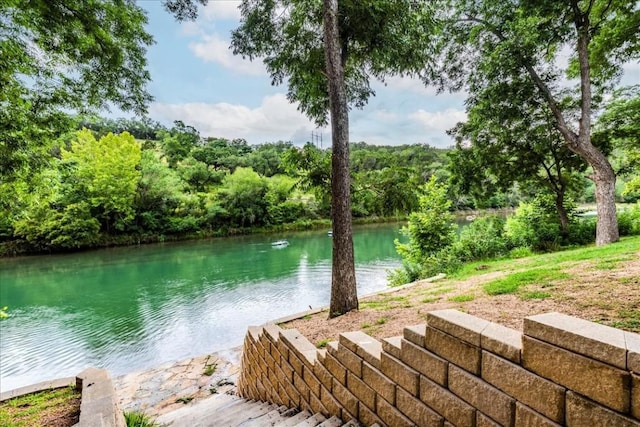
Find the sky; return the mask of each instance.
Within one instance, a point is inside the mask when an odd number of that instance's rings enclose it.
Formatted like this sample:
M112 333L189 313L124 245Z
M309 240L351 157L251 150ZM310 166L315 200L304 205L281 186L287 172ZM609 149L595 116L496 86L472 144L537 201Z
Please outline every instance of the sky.
M249 61L233 55L229 48L231 31L239 25L240 13L237 7L241 1L227 0L211 0L200 12L196 22L179 23L165 10L160 0L139 0L138 4L148 12L148 32L152 34L156 43L148 49L148 64L152 80L147 88L155 98L149 107L149 117L168 126L176 119L194 127L205 137L244 138L252 145L266 142L287 141L300 145L312 140L312 133L322 135L322 145L327 148L330 144L330 128L319 129L286 99L287 84L274 87L261 61ZM381 145L393 145L423 143L442 148L452 146L453 142L445 131L466 118L464 107L465 93L447 93L437 94L434 88L425 87L419 80L394 77L384 83L373 81L372 86L376 93L364 109L353 109L350 113L350 141ZM640 66L636 63L629 67L625 75L625 83L640 83Z

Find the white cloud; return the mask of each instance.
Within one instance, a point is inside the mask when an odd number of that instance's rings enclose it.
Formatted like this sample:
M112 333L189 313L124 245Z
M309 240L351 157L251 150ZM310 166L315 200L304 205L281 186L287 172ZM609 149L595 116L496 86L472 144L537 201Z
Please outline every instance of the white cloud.
M209 104L205 103L169 104L161 103L155 103L150 106L150 113L151 117L162 122L171 122L175 120L181 120L199 130L202 136L213 136L229 138L245 138L250 144L257 144L269 141L282 140L292 140L297 144L305 141L297 141L296 135L309 135L315 127L303 114L296 110L296 105L290 103L282 93L264 97L260 106L253 109L243 105L224 103Z
M421 125L424 130L428 132L435 132L444 133L449 129L455 126L458 122L465 121L467 118L465 111L457 109L450 108L443 111L429 112L422 109L410 114L409 118Z
M239 20L241 16L240 10L238 8L241 2L242 1L230 0L224 0L220 1L211 1L203 8L202 15L204 18L210 21L219 20Z
M202 59L206 62L211 62L219 64L224 67L242 74L249 75L266 75L266 70L261 60L250 61L244 59L240 56L233 55L232 51L229 48L230 42L221 38L216 34L208 35L202 34L202 42L194 42L189 44L189 48L193 51L196 56Z

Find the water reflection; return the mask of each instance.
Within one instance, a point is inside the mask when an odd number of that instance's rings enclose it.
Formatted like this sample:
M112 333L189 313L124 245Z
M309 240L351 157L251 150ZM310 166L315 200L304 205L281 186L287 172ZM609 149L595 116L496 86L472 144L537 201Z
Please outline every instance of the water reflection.
M0 260L0 304L9 306L11 317L0 322L0 390L7 390L47 379L74 375L88 365L106 367L115 375L239 345L247 326L303 310L328 304L331 278L331 240L324 231L265 236L251 236L92 251L78 254L8 259ZM393 243L398 234L399 225L357 227L354 240L360 295L380 290L386 286L386 270L400 265ZM291 245L282 249L271 248L270 241L288 239Z

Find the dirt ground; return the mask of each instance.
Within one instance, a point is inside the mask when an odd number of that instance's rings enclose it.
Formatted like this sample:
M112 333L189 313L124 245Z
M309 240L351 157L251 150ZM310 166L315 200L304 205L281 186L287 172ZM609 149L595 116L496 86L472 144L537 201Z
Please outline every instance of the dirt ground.
M527 316L554 311L640 333L640 256L634 259L621 262L611 269L599 268L591 262L579 262L564 270L569 275L568 279L558 280L547 283L527 285L526 293L543 292L548 296L540 299L526 299L522 293L490 296L483 290L482 285L507 274L503 272L493 272L479 275L463 280L443 279L432 283L418 282L411 286L392 292L361 299L359 311L354 311L333 319L328 319L328 311L305 317L280 325L286 328L296 328L313 343L317 345L324 340L336 340L341 332L360 330L377 339L401 335L404 327L426 322L426 314L430 311L449 308L457 309L487 320L493 321L518 330L522 330L523 320Z

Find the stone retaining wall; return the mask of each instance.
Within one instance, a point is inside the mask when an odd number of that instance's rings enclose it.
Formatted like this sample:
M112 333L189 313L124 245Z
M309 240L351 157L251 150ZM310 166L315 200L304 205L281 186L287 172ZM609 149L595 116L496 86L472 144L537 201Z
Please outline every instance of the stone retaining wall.
M337 342L329 343L326 350L319 350L295 329L284 330L273 324L250 328L245 338L238 392L243 397L270 402L341 418L345 421L356 419L366 426L376 423L393 427L418 425L450 427L529 426L640 426L640 335L589 322L557 313L542 314L525 319L523 333L455 310L442 310L429 313L425 324L404 328L403 335L378 341L361 332L342 333Z

